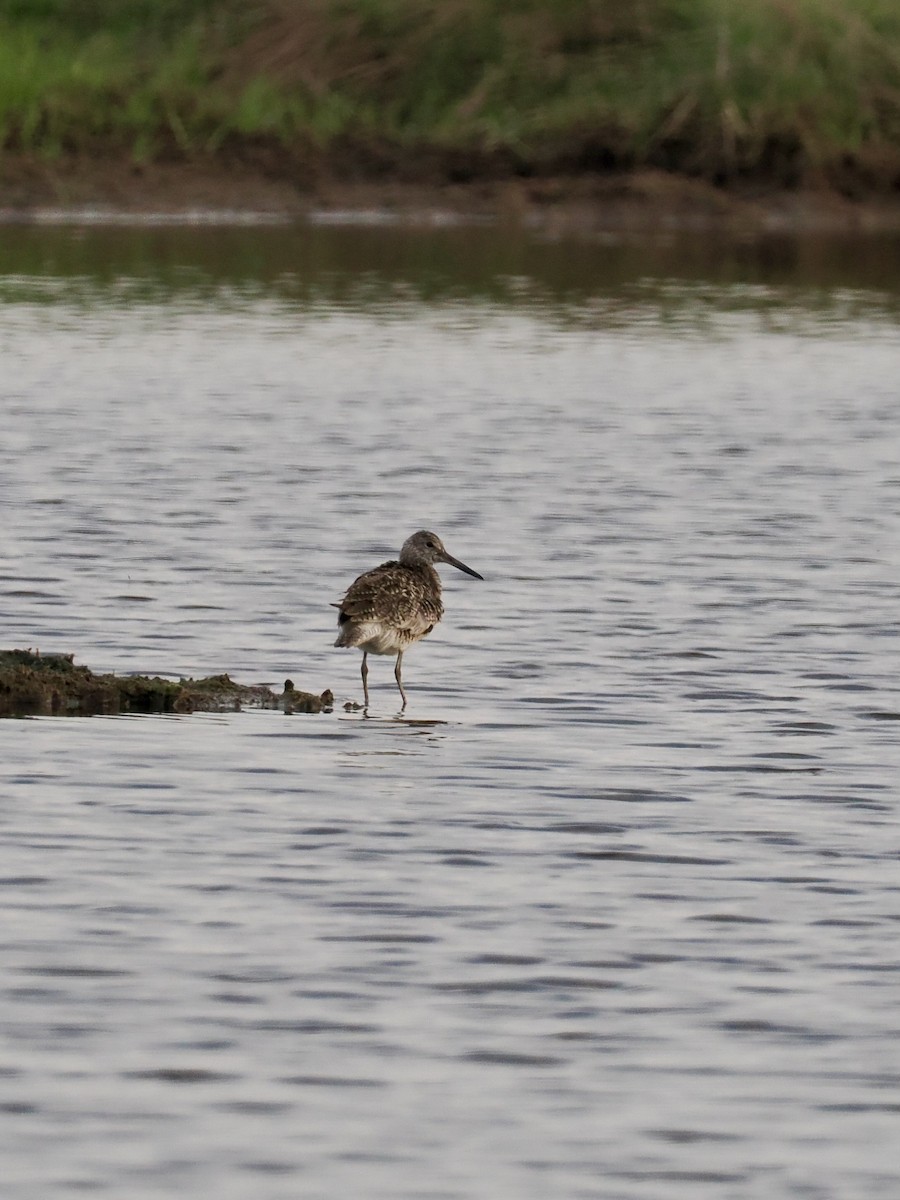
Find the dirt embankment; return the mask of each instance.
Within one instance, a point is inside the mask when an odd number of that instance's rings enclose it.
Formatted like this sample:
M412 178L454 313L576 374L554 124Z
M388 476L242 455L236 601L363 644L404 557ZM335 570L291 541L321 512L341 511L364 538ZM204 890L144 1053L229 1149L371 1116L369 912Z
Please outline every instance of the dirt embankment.
M789 231L875 231L900 229L900 196L878 192L848 196L827 187L790 190L766 184L727 188L656 170L609 173L558 174L528 178L492 169L455 180L445 164L394 164L384 170L348 148L343 157L327 162L278 153L271 147L247 145L214 158L135 163L123 157L71 156L49 162L33 155L4 156L0 163L0 219L7 221L47 220L57 217L77 218L79 213L196 218L204 214L246 219L259 215L294 221L322 211L355 214L387 213L397 219L428 224L447 218L496 220L556 232L724 228Z
M438 213L495 218L555 229L679 228L876 229L900 227L900 145L898 123L900 11L895 0L763 0L751 5L710 4L707 0L644 0L639 4L523 4L518 0L456 0L450 5L417 0L347 4L337 0L91 0L91 4L14 5L2 28L8 61L0 107L0 208L7 219L49 218L48 210L135 213L268 213L288 220L313 210L376 211L418 221Z

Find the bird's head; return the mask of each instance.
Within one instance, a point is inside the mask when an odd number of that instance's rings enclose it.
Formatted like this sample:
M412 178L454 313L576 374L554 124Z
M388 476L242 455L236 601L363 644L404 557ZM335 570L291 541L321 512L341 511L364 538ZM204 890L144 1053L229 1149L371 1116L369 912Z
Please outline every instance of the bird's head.
M410 535L401 548L399 560L402 565L414 567L424 565L432 565L438 562L444 562L478 579L484 579L481 575L448 553L439 537L430 531L422 530Z

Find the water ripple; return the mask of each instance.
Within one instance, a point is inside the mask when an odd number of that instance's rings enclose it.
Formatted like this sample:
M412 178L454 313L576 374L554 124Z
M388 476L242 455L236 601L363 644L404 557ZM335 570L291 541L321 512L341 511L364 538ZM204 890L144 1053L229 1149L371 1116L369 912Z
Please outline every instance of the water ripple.
M4 1016L0 1106L11 1132L4 1158L3 1200L60 1200L76 1191L115 1195L395 1200L610 1196L610 1200L897 1195L898 809L900 466L896 449L896 298L886 249L844 256L837 274L807 246L805 286L779 283L784 259L745 248L539 245L498 232L194 231L17 231L0 288L6 405L1 461L0 593L6 644L74 653L94 669L195 677L227 671L243 681L335 690L335 714L234 713L185 717L0 722ZM446 621L403 661L411 703L401 718L389 660L371 661L372 717L342 711L360 692L359 657L332 650L335 601L358 570L389 557L417 526L435 526L485 583L445 574ZM867 291L858 257L880 282Z

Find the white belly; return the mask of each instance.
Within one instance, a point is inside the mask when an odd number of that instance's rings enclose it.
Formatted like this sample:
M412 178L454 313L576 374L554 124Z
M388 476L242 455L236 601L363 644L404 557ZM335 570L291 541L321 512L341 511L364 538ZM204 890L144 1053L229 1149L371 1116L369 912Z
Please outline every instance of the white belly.
M396 655L405 649L416 639L406 631L398 630L375 623L370 623L359 628L354 639L354 644L361 650L378 655Z

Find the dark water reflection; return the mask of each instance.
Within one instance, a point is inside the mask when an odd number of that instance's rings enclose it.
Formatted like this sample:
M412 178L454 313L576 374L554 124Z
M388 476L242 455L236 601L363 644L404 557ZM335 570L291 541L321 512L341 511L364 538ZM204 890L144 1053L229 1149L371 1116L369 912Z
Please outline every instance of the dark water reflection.
M64 279L69 302L200 301L213 295L235 304L252 295L289 304L377 308L408 300L540 307L544 315L583 322L610 310L610 299L657 307L662 313L690 317L700 298L716 309L784 310L786 306L819 314L882 311L895 316L900 310L900 235L795 237L772 235L733 239L723 234L611 236L578 242L480 225L429 230L390 225L369 227L196 227L94 228L0 226L3 297L8 300L45 298Z
M898 884L900 466L896 243L547 242L491 230L43 230L1 229L0 607L6 644L72 652L98 670L209 674L358 695L358 661L333 650L333 600L357 571L392 554L412 528L432 525L486 580L446 579L446 623L404 663L411 708L399 721L389 661L372 664L373 720L353 714L21 721L0 724L2 1193L5 1200L76 1195L438 1198L600 1197L609 1200L896 1197L900 1114Z

